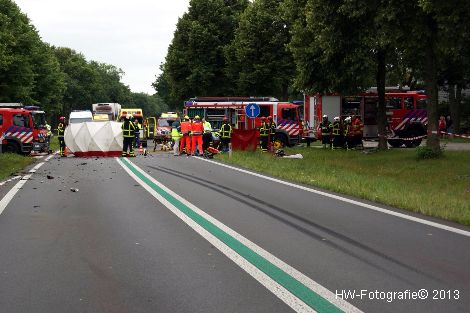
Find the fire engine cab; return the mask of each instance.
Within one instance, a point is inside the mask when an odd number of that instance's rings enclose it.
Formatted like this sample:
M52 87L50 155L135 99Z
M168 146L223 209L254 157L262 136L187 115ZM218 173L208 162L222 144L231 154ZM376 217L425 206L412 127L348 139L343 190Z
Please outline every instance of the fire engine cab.
M272 116L277 126L275 137L275 141L277 145L287 145L291 146L297 143L301 140L302 132L302 122L300 118L300 107L296 104L285 102L279 102L279 99L268 97L196 97L184 102L183 113L191 118L197 115L204 118L211 123L214 129L220 129L224 117L228 118L230 124L236 129L246 130L259 128L261 125L261 117L265 117ZM255 118L247 118L245 111L245 107L255 102L260 108L260 114Z
M348 116L356 116L360 117L364 125L363 138L378 138L377 119L378 96L375 90L372 89L367 92L355 96L327 95L315 94L317 95L305 95L304 103L304 112L305 120L310 130L310 134L317 136L315 131L321 122L324 114L328 115L331 122L336 115L342 119ZM419 146L426 133L428 119L426 110L427 96L423 93L415 91L405 91L397 92L393 91L386 94L387 138L389 144L394 147L399 147L404 144L407 147L414 147Z
M28 154L32 152L49 151L49 144L47 141L47 130L45 126L45 121L44 112L37 110L37 106L27 109L20 103L0 103L0 140L2 144L2 148L3 152L19 153Z

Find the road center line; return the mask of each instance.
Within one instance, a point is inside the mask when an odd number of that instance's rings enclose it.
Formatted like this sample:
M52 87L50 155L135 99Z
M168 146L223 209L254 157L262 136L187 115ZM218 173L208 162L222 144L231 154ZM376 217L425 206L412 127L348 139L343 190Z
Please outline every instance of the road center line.
M203 237L249 274L293 309L298 312L362 312L344 300L336 298L335 294L280 260L209 215L175 193L146 173L128 159L115 158L127 173L146 189L149 193Z
M278 179L267 176L257 173L218 162L201 158L197 158L198 160L207 162L231 169L240 172L261 178L288 186L306 191L352 204L376 211L386 214L423 224L444 230L469 237L470 237L470 231L468 231L438 223L419 218L401 213L389 210L365 203L318 190L299 185Z

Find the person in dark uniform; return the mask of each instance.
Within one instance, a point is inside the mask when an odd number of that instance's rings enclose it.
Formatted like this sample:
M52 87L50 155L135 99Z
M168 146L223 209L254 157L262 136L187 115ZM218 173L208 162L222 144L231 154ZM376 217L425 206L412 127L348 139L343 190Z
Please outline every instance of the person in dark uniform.
M65 122L65 118L66 117L62 116L60 117L59 118L59 123L57 128L59 144L59 148L60 156L63 157L65 156L65 151L66 147L64 137L65 128L66 128Z
M267 152L268 150L268 143L269 139L270 129L265 117L262 117L261 120L261 125L259 129L260 135L260 141L261 151L263 152Z
M339 117L335 117L332 126L332 132L333 138L332 149L342 148L343 144L343 128Z
M126 157L127 155L127 151L129 148L129 156L133 157L135 156L134 152L134 148L133 144L135 136L135 128L136 128L135 124L131 121L131 117L127 115L126 116L123 123L121 127L123 134L123 148L122 157Z
M320 125L322 138L322 142L323 148L326 148L327 145L329 145L329 148L332 148L331 138L332 124L328 119L328 116L325 114L323 117L322 123Z
M226 153L229 149L229 145L231 141L232 130L232 126L228 123L228 119L229 118L225 117L223 119L223 123L219 131L220 139L220 141L218 149Z

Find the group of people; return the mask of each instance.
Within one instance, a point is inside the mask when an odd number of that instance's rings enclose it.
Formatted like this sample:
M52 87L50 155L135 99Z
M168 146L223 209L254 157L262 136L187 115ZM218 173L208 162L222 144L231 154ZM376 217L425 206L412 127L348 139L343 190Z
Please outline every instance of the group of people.
M453 123L450 116L444 117L445 116L440 116L438 123L439 135L440 133L441 138L445 138L445 135L448 134L453 134Z
M261 117L261 125L259 128L260 139L260 143L261 151L263 152L267 152L270 144L272 146L273 143L275 138L275 134L277 126L275 122L273 120L272 116L268 116L267 118L265 117Z
M343 121L338 117L334 117L333 122L330 122L327 115L323 115L323 119L319 127L321 131L322 141L323 147L326 148L336 149L341 148L351 149L362 145L363 128L364 126L359 116L351 117L346 117Z
M176 156L183 154L183 153L189 156L193 156L197 154L203 156L207 156L209 147L213 144L212 135L213 130L210 122L203 118L202 119L197 114L191 122L190 117L186 115L181 123L178 121L173 122L171 136L174 143L173 148L173 154ZM232 133L232 127L228 122L228 118L224 117L223 122L219 131L219 136L220 140L217 149L224 151L228 151Z

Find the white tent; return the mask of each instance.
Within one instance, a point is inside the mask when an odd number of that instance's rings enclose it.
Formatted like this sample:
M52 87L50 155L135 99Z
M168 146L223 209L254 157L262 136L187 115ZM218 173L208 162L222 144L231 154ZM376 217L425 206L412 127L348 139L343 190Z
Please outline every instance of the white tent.
M67 147L75 156L82 157L107 156L113 157L121 155L123 146L123 138L121 128L122 123L111 121L106 122L95 122L73 123L67 126L64 136L65 142Z

